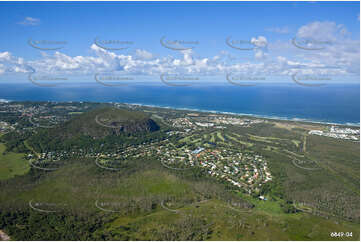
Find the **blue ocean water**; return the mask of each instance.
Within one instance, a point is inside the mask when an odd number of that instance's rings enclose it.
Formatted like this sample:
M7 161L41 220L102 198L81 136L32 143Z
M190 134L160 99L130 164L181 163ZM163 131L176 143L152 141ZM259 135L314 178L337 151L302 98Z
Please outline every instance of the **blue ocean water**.
M209 85L178 87L154 84L141 84L113 87L103 86L97 83L80 83L69 85L60 85L53 87L40 87L30 83L22 84L4 84L0 85L0 99L19 101L77 101L110 102L132 103L165 107L244 114L283 119L291 119L342 124L359 125L360 121L360 84L336 84L313 87L307 87L289 83L277 84L263 84L245 87L232 85Z

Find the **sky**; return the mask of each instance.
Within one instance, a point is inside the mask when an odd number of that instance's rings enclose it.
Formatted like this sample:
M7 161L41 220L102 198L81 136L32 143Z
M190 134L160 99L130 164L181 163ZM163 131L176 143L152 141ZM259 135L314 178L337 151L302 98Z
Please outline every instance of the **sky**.
M0 81L19 81L31 74L45 77L66 76L74 80L88 80L95 75L102 76L104 80L111 80L110 73L117 81L126 76L133 80L158 80L161 75L165 76L170 80L182 80L186 77L196 80L224 80L226 75L236 81L256 79L274 81L288 79L297 75L300 80L332 79L344 82L350 81L359 82L360 70L360 24L360 9L359 2L151 2L0 2Z

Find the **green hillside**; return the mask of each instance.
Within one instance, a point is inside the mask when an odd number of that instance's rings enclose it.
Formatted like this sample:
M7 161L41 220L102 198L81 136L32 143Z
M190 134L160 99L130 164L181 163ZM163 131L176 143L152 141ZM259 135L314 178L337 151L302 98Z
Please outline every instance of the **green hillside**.
M99 148L101 144L112 145L112 149L118 144L132 143L136 144L135 140L142 141L138 138L143 137L145 141L149 135L149 137L159 136L160 126L144 112L123 110L109 107L98 108L74 117L68 121L50 129L40 129L28 139L28 143L38 152L42 152L50 150L57 150L86 149L92 147L95 149Z
M159 127L148 115L142 112L117 109L116 108L104 107L106 108L101 108L79 115L68 121L51 131L59 135L64 138L70 138L81 135L90 136L94 138L102 138L106 136L123 132L127 133L146 132L157 131Z
M173 240L332 240L328 231L346 231L353 232L352 240L359 238L357 225L319 217L304 213L286 214L282 210L278 201L265 202L250 198L243 199L227 190L225 186L203 176L194 171L179 172L166 169L157 160L133 160L130 168L116 172L107 171L97 167L92 160L72 160L55 172L46 172L32 169L27 175L10 180L7 184L1 183L0 200L1 221L0 228L5 225L5 230L14 240ZM42 212L35 209L45 210L54 212ZM29 207L29 201L34 208Z
M190 125L182 119L168 119L169 113L138 111L103 107L84 112L51 128L34 127L30 130L20 129L5 134L0 145L0 228L14 240L294 240L359 240L359 142L355 142L311 135L305 130L288 128L268 122L257 123L247 127L230 126L221 129L192 127L191 131L172 124ZM221 179L227 175L241 183L241 187L234 186L228 179ZM331 232L343 232L349 236L333 237ZM270 174L272 179L268 182L264 179ZM193 151L205 148L198 155ZM261 171L257 180L256 168ZM219 172L216 177L211 171ZM187 164L181 162L188 158Z

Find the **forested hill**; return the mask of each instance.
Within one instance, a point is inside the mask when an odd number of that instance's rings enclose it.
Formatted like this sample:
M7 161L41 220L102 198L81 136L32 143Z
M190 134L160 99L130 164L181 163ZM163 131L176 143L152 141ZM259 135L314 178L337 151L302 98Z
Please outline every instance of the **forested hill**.
M142 141L149 136L157 136L159 132L154 132L160 130L160 126L145 113L137 111L130 111L114 108L106 107L96 109L82 114L71 119L53 128L47 129L40 128L37 132L29 138L28 143L38 151L66 149L78 147L79 148L99 147L99 144L108 143L118 144L127 143L131 139L134 144Z
M139 132L150 132L159 130L158 124L154 121L145 113L137 111L130 111L107 107L105 108L96 109L78 116L66 122L53 130L51 131L64 138L71 138L75 136L82 135L90 136L94 138L103 138L109 135L119 135L123 133L132 134Z

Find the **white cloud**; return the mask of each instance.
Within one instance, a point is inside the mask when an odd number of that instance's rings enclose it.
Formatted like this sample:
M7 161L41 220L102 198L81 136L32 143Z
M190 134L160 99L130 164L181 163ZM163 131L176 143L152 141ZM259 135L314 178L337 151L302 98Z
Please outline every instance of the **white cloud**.
M41 24L40 23L40 19L35 18L31 17L25 17L25 19L17 24L25 25L29 25L33 26Z
M153 58L153 57L152 53L149 52L145 50L137 49L136 52L136 56L141 59L148 60Z
M346 38L349 34L349 33L344 25L340 24L336 24L335 22L326 21L322 22L316 21L303 26L297 30L297 37L304 38L310 38L321 41L337 41Z
M266 48L268 44L267 40L264 36L260 36L257 38L253 37L250 42L257 47L262 48Z
M218 55L207 57L200 57L194 54L194 50L179 51L177 56L166 56L162 57L156 56L147 50L137 49L134 54L119 54L101 48L93 43L90 47L92 54L88 56L70 56L59 51L52 53L43 54L39 59L27 61L20 57L14 57L8 52L0 52L0 74L19 72L34 72L50 74L75 75L92 74L104 72L120 72L129 75L159 75L163 73L173 73L207 75L223 75L229 72L240 72L245 74L264 75L289 75L296 72L309 73L320 73L350 75L359 75L359 41L350 39L346 27L332 22L315 22L300 27L297 33L300 36L314 36L322 32L322 35L336 41L321 51L310 51L299 49L287 42L281 42L278 48L271 49L268 53L268 47L276 44L270 42L263 36L251 38L251 43L256 47L253 60L246 60L222 50ZM283 54L276 54L285 50Z
M268 55L267 53L268 49L268 43L267 39L263 36L259 36L258 38L251 38L251 44L252 44L256 47L254 50L254 58L257 60L261 60L265 59Z
M324 49L317 51L307 51L311 53L306 53L300 57L306 61L321 64L334 68L333 69L337 68L346 72L359 75L360 73L360 44L359 40L352 40L348 31L345 26L341 24L337 24L333 22L326 21L324 22L313 22L298 29L297 36L299 37L312 39L318 41L328 41L329 44L323 44Z
M21 73L32 72L33 70L33 68L29 65L27 64L23 58L14 57L10 52L0 52L0 74L7 73Z

